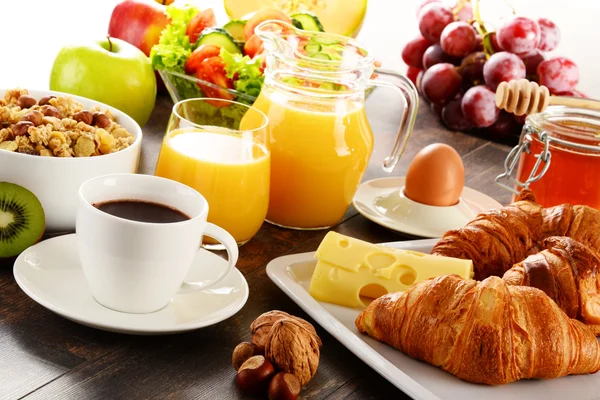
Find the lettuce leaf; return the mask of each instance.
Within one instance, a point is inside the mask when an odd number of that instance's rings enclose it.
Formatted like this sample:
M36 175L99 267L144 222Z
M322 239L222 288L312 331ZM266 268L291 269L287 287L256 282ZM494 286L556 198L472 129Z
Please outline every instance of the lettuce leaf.
M170 19L170 23L162 32L158 44L154 45L151 50L150 57L152 64L155 69L165 69L174 71L184 73L185 64L193 49L193 44L190 44L188 36L186 34L187 24L200 11L197 7L187 4L184 6L177 6L171 5L167 6L166 12Z
M233 54L222 48L220 55L224 62L226 75L229 79L233 79L234 89L239 92L256 98L260 93L264 80L264 76L261 70L262 58L260 57L251 58L240 54Z

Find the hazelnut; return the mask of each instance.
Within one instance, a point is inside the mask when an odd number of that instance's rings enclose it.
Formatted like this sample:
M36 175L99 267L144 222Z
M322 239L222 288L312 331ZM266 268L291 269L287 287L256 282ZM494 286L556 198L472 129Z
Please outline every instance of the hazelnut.
M46 96L41 98L38 103L41 106L49 104L49 101L54 98L56 98L55 96L51 95L50 96Z
M23 136L27 134L28 132L29 127L33 127L34 125L32 122L28 121L20 121L10 127L12 131L14 136Z
M290 373L296 376L299 380L301 385L307 384L317 371L320 355L320 343L314 333L303 324L292 319L281 319L273 325L270 331L265 344L265 356L278 370Z
M301 318L293 316L285 312L277 310L273 310L262 314L254 320L250 327L252 335L252 343L259 347L264 347L267 335L268 335L272 326L278 321L285 318L296 320L303 325L315 335L320 347L322 344L320 338L319 338L313 325Z
M45 105L41 106L41 111L44 115L45 116L49 116L58 118L62 118L59 110L53 106L49 105Z
M93 115L93 125L100 128L104 128L108 127L111 123L111 121L106 114L99 112L95 112Z
M297 377L291 374L283 372L279 372L274 376L269 385L268 392L268 396L269 400L296 400L300 394L301 386Z
M17 105L23 109L32 107L33 106L37 104L37 102L35 98L31 96L27 95L21 95L18 99L17 101Z
M238 372L236 377L236 381L241 390L250 395L259 395L266 390L272 377L275 373L273 365L263 356L258 355L250 358L243 363Z
M84 110L78 112L74 114L72 118L78 122L82 122L88 125L92 125L93 119L94 119L93 115L90 111Z
M44 116L43 115L40 111L36 110L33 110L23 116L23 120L32 122L35 126L41 125L43 121L42 121Z
M239 370L242 364L251 357L257 355L264 355L264 349L260 349L254 345L248 342L242 342L236 346L233 352L232 359L232 364L236 371Z

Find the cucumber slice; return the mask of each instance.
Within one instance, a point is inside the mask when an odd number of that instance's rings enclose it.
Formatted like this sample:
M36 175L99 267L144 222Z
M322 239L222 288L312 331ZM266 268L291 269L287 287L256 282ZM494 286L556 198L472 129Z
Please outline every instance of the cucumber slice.
M310 43L306 45L305 44L304 49L309 53L314 53L319 52L322 50L322 46L316 43Z
M226 50L230 53L234 54L241 53L241 51L231 35L228 32L221 28L210 28L204 30L197 42L197 46L205 44L210 44L218 46Z
M324 32L323 26L316 15L312 13L304 11L304 12L298 13L291 15L292 20L298 21L301 26L301 29L309 31Z
M291 21L292 19L292 24L293 24L295 28L299 29L303 29L303 27L301 23L297 20L292 18Z
M316 43L327 46L330 45L336 45L341 44L339 40L334 38L326 37L313 36L310 40Z
M325 60L331 60L331 57L327 54L320 52L316 52L314 53L309 53L308 56L309 58Z
M223 29L233 37L234 41L239 42L245 42L244 30L247 21L243 20L232 20L223 26Z

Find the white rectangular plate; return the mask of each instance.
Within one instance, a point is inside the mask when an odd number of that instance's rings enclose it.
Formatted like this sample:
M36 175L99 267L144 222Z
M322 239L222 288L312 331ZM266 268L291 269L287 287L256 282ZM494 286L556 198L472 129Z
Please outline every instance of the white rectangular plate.
M550 380L523 380L506 385L496 386L478 385L462 381L447 372L423 362L415 360L388 346L358 332L354 323L361 310L318 301L312 298L308 291L311 277L315 266L314 253L304 253L277 258L268 264L267 273L270 279L318 323L352 352L397 387L413 398L427 400L436 399L466 400L464 399L509 400L525 399L530 400L584 400L600 399L600 374L571 376ZM392 247L429 253L438 239L421 240L389 243L385 244Z

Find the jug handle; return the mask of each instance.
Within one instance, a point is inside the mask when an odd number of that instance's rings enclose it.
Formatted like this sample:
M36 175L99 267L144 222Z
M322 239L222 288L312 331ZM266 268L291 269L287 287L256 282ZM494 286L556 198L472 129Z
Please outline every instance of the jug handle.
M399 160L406 147L408 141L413 129L417 115L419 98L417 90L414 84L405 76L393 71L381 69L375 69L375 74L389 76L399 79L399 84L377 80L370 80L369 85L375 86L388 87L400 92L404 101L404 107L399 126L397 137L391 154L384 160L382 168L386 172L391 172Z

